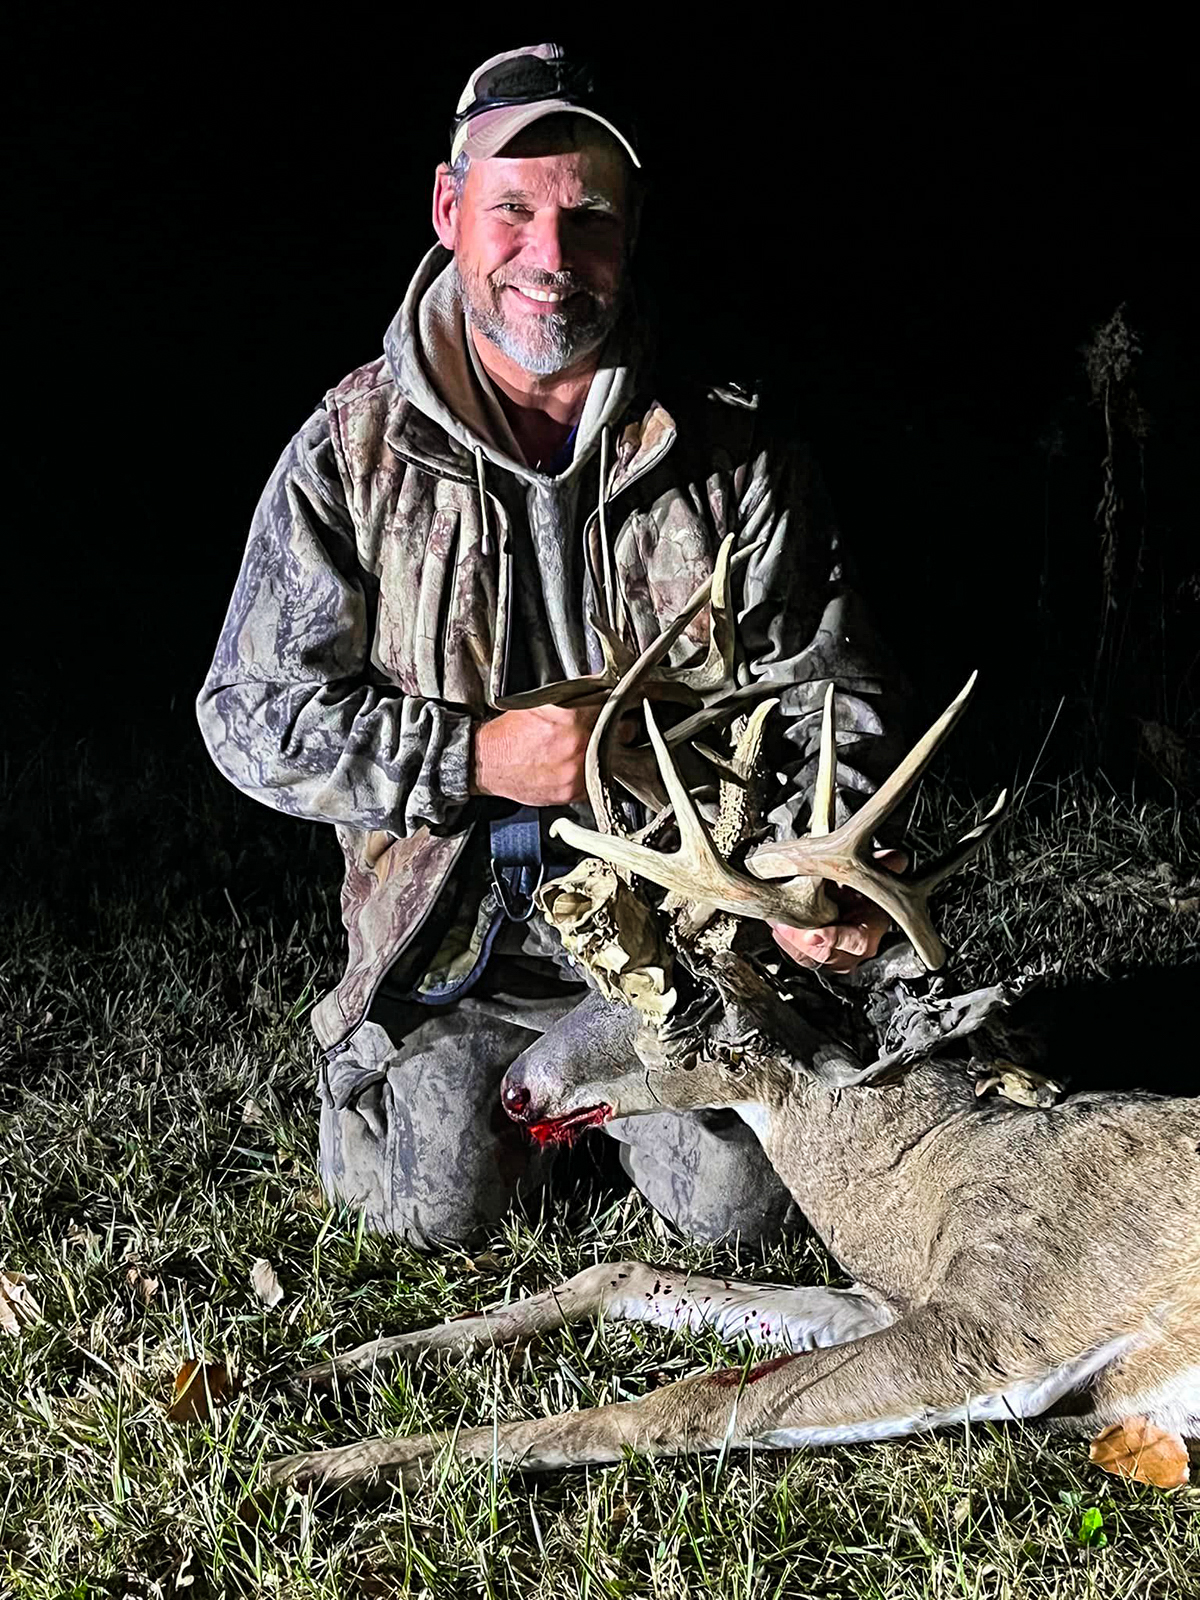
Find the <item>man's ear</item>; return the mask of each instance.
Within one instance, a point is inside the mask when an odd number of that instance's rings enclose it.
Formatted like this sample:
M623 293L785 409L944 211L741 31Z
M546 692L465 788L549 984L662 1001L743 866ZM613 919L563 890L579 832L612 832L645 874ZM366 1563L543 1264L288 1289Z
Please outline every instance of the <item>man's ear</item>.
M452 172L449 165L444 162L439 164L436 170L433 198L432 217L434 229L441 244L448 250L452 251L456 248L458 227L458 203L455 195Z

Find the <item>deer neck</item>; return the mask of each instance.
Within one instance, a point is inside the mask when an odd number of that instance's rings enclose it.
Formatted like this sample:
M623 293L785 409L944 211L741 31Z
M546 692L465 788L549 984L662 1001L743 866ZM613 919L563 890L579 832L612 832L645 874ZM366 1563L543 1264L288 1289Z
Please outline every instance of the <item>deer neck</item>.
M760 1100L734 1106L759 1137L770 1162L823 1242L852 1275L890 1294L903 1294L913 1284L938 1225L938 1190L926 1175L944 1138L959 1133L975 1102L969 1080L949 1064L928 1060L910 1069L899 1082L884 1086L834 1089L790 1072L782 1084L777 1077Z

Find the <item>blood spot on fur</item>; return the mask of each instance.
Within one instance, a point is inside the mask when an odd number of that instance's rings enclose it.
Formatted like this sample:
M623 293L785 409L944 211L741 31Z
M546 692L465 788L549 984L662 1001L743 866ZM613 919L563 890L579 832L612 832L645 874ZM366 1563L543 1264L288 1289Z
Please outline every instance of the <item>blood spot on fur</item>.
M797 1359L794 1353L773 1358L750 1369L745 1375L745 1384L749 1386ZM710 1382L719 1387L735 1387L742 1381L743 1369L738 1367L721 1370L712 1374Z
M771 1359L753 1368L747 1375L747 1384L757 1382L774 1371L778 1371L798 1358L793 1354L785 1354Z

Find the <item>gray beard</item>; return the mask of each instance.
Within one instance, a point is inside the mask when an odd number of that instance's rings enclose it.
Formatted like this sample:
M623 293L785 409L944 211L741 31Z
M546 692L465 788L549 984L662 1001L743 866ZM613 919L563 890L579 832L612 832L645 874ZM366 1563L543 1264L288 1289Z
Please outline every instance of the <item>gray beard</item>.
M455 261L455 279L458 296L468 322L516 365L532 376L547 377L559 373L601 346L618 320L624 305L623 292L605 302L589 292L579 295L569 311L509 321L498 303L504 289L494 289L486 280L481 284L463 277ZM550 281L546 288L565 287Z

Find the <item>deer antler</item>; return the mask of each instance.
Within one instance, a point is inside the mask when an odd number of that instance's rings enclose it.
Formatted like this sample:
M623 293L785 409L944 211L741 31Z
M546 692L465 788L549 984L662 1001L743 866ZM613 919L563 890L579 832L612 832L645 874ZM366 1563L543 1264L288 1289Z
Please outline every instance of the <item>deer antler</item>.
M741 872L719 856L658 728L648 701L644 707L648 732L675 815L681 843L675 852L659 852L611 833L596 833L564 818L553 825L552 832L574 847L675 892L732 913L802 928L827 925L836 919L836 910L821 886L826 879L858 890L886 911L906 933L924 964L933 969L945 962L945 950L928 917L927 900L933 889L975 853L996 828L1006 808L1006 792L976 828L922 873L904 878L881 869L872 858L872 839L878 827L911 789L961 714L975 685L975 673L968 684L868 802L842 826L829 832L834 773L833 696L827 691L814 810L815 831L804 839L761 847L746 863L749 872ZM593 756L602 722L618 698L615 694L598 721L588 755ZM760 707L755 716L765 716L770 707Z
M747 704L779 688L765 681L736 688L734 680L736 644L730 597L730 574L751 556L753 545L734 553L735 534L729 534L719 548L712 575L698 586L671 624L648 645L612 691L593 728L585 758L585 784L598 828L607 835L617 830L606 774L610 773L653 809L661 805L663 797L658 791L644 751L633 751L614 745L616 724L640 689L649 685L677 685L699 694L725 688L729 692L716 703L697 711L666 736L670 744L683 744L704 728L744 710ZM656 669L689 623L710 599L713 613L706 659L698 665L662 671Z
M655 665L712 596L712 614L708 646L703 660L638 678L639 683L651 683L657 698L676 700L695 705L708 693L732 684L735 658L735 630L729 605L728 578L734 534L723 541L724 565L719 551L715 573L694 592L668 631L663 652L654 656ZM636 668L639 660L608 621L593 613L588 619L599 638L604 664L600 671L574 679L561 680L527 691L497 698L494 704L499 711L530 709L548 705L580 705L609 694ZM733 558L732 565L741 565L750 555L750 546Z

